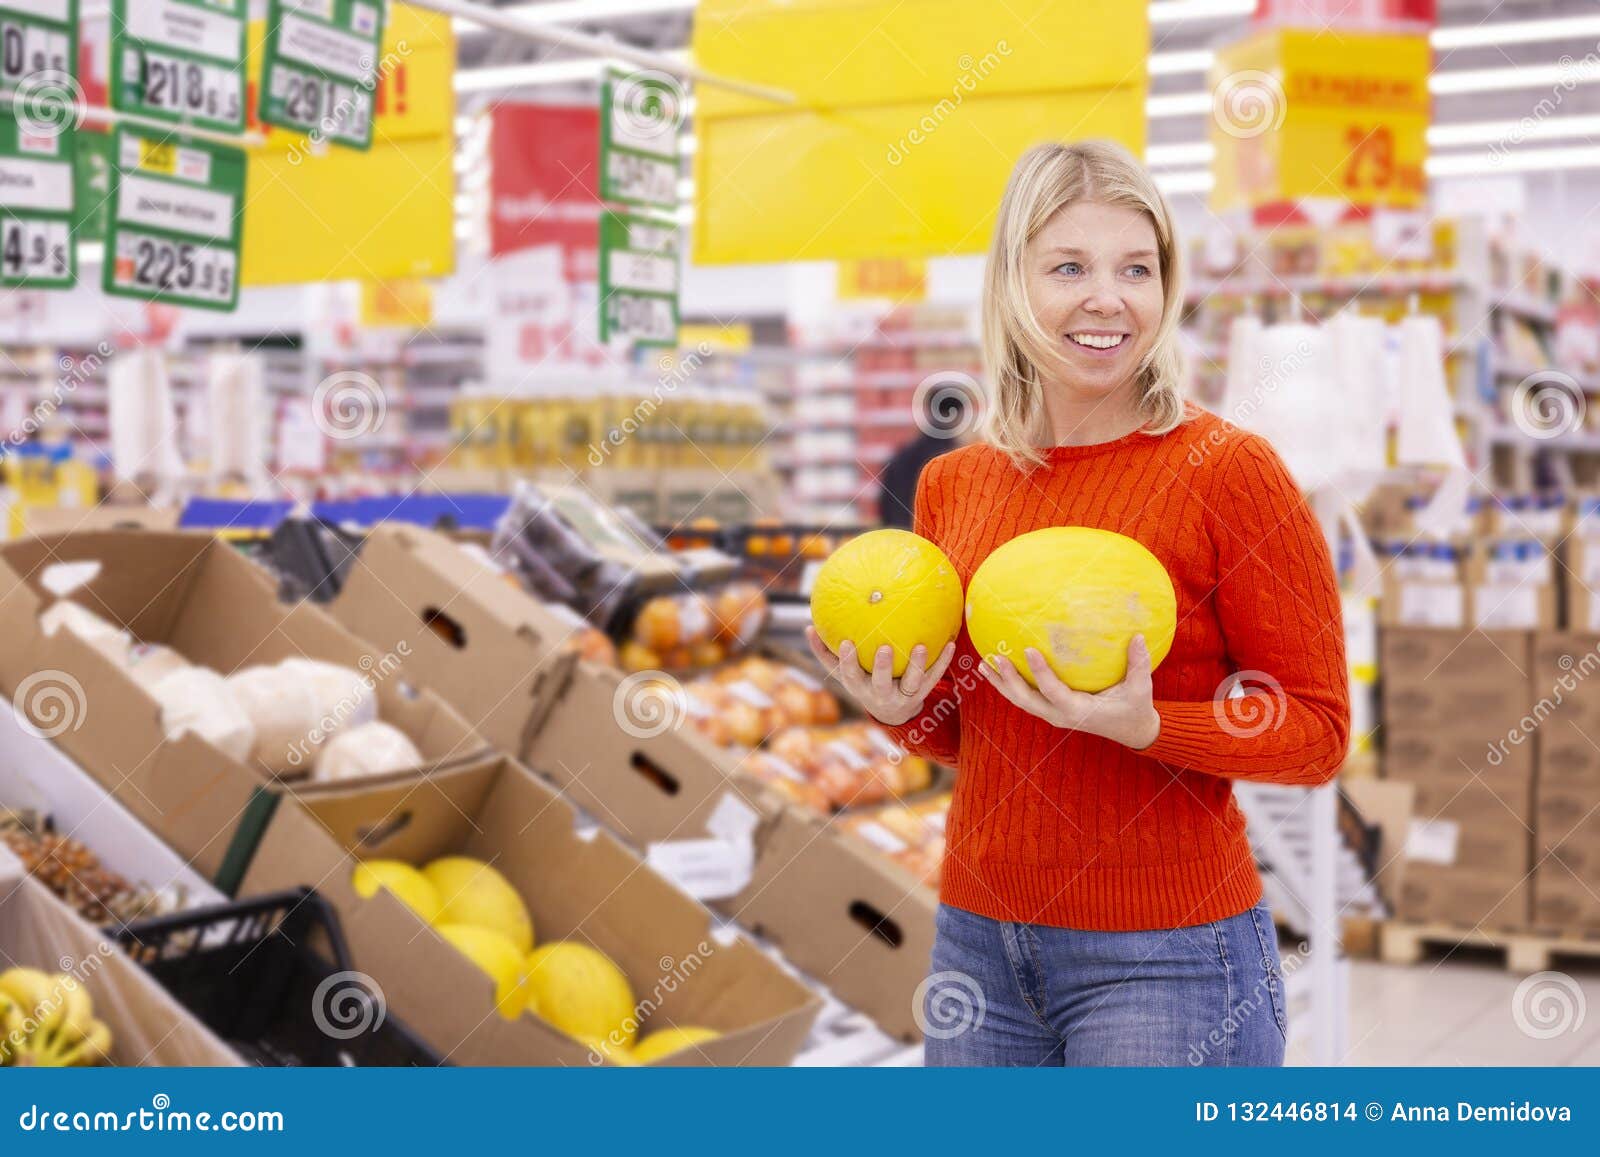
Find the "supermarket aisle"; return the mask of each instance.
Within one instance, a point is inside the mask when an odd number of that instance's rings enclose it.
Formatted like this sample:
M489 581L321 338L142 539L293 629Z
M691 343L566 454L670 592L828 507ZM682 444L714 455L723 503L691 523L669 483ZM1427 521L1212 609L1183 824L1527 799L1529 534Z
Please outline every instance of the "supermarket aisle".
M1600 1011L1600 983L1600 970L1592 967L1557 974L1538 985L1484 958L1458 954L1450 959L1402 967L1370 961L1352 961L1349 1065L1368 1066L1600 1065Z

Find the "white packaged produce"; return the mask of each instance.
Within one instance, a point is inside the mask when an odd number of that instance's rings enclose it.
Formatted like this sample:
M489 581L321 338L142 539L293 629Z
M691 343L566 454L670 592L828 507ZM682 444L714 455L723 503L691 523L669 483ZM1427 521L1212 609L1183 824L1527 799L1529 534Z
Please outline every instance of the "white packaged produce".
M248 761L255 742L254 728L223 677L207 668L191 666L170 673L156 683L151 691L162 707L162 726L168 738L173 739L192 731L234 759Z
M325 739L336 731L377 721L378 708L375 690L365 673L356 669L322 661L303 658L290 658L279 665L305 683L310 689L316 701L320 738Z
M275 773L287 772L303 765L322 737L320 701L305 674L280 665L244 668L227 679L230 690L252 724L255 737L253 753L256 759Z
M162 644L136 643L129 650L124 667L133 678L148 689L173 672L192 666L183 656L173 649Z
M347 780L389 773L419 766L424 761L420 751L404 733L386 722L371 722L339 732L318 752L313 778L319 781Z
M74 602L63 600L55 603L40 616L40 625L46 635L53 636L63 629L69 631L119 665L126 666L129 651L133 641L130 634L98 615Z

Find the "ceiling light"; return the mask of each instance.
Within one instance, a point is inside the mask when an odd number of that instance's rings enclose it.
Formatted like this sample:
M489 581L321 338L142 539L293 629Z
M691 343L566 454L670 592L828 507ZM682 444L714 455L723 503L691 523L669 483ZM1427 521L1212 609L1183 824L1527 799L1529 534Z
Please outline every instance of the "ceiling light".
M1209 169L1154 174L1154 179L1158 187L1166 194L1200 193L1209 192L1214 183L1214 177Z
M1154 119L1172 117L1203 115L1210 112L1213 104L1210 92L1200 92L1170 95L1147 96L1146 105L1147 117Z
M1149 5L1149 20L1152 25L1176 23L1184 21L1190 21L1250 16L1255 12L1256 0L1157 0Z
M1529 172L1600 168L1600 147L1566 147L1515 151L1492 155L1484 152L1431 156L1426 160L1425 171L1430 178L1497 173Z
M548 3L520 4L497 9L498 14L517 16L531 24L579 23L611 20L633 16L694 10L697 0L554 0ZM459 36L476 33L492 33L496 31L470 19L456 16L451 23Z
M1600 38L1600 17L1579 17L1518 21L1434 28L1430 33L1430 42L1436 48L1448 50L1460 48L1491 47L1575 38Z
M601 70L607 62L599 58L585 58L580 60L501 66L457 71L453 79L456 93L467 93L518 87L591 81L598 78Z
M1478 144L1517 143L1532 140L1547 140L1600 135L1600 115L1558 117L1539 121L1530 118L1428 126L1426 139L1429 146L1435 148Z
M1581 62L1564 64L1542 65L1526 65L1502 68L1451 71L1434 73L1429 77L1429 91L1436 95L1449 95L1550 87L1571 88L1600 81L1600 66L1593 63L1580 67Z
M1215 149L1211 143L1179 143L1177 144L1147 145L1145 152L1145 164L1150 167L1173 167L1185 165L1200 165L1209 164L1214 159Z
M1209 50L1196 50L1192 51L1178 51L1152 54L1148 59L1148 71L1151 76L1170 75L1197 72L1205 72L1215 60L1215 53Z

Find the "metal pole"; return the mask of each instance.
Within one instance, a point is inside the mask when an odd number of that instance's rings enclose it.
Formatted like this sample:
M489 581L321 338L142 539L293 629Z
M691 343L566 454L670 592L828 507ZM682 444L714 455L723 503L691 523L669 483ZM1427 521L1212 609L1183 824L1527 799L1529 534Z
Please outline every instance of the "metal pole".
M608 37L599 37L554 26L541 24L467 0L410 0L413 6L472 21L503 32L601 57L613 57L638 66L778 104L794 105L798 98L791 92L720 76L662 54L621 44Z

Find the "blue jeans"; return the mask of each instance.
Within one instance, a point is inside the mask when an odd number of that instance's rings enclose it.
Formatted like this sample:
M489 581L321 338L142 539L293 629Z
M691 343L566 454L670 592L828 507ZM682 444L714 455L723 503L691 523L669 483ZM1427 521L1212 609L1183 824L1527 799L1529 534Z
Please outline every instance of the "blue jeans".
M1249 911L1209 924L1155 931L1100 932L996 921L942 904L938 911L931 974L921 990L927 1066L1277 1066L1283 1063L1287 1028L1282 976L1274 926L1264 901Z

